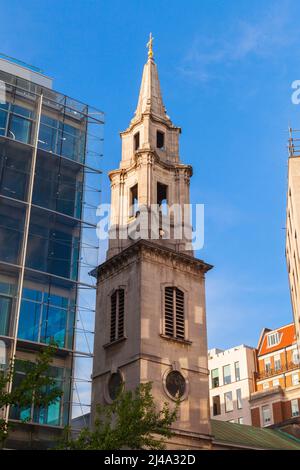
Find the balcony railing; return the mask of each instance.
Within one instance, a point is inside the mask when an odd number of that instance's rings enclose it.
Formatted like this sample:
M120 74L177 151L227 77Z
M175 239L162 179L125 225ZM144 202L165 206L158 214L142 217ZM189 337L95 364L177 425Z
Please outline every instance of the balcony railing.
M256 373L256 380L260 380L279 375L285 372L297 369L300 369L300 363L296 364L292 362L286 363L288 364L283 365L279 368L273 368Z

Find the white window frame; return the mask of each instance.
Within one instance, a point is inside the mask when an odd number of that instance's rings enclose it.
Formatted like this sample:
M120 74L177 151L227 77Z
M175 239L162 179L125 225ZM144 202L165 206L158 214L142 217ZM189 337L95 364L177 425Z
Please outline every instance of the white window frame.
M262 419L263 426L267 426L267 425L271 424L272 420L272 413L270 405L265 405L261 407ZM269 419L266 421L265 422L264 415L264 409L269 411Z
M271 361L269 357L265 359L264 360L264 367L266 372L269 372L271 369Z
M276 332L272 332L267 335L267 344L268 348L271 348L279 344L281 339L281 336L279 332L277 330Z
M214 389L219 387L220 385L220 377L219 368L215 368L211 370L211 388ZM218 386L214 386L214 382L213 382L215 378L219 379L218 380ZM217 376L217 377L213 377L213 372L216 372L214 371L218 371Z
M298 365L300 361L299 360L299 352L297 348L295 348L292 352L292 360L293 364ZM296 360L295 358L296 356Z
M224 385L228 385L232 383L232 382L231 365L229 364L225 364L227 365L224 365L222 369L223 375L223 383ZM230 378L229 382L225 382L225 375L224 371L225 373L225 368L229 368L229 375L227 376L226 377L230 377Z
M281 369L281 359L280 354L276 354L274 357L274 370L277 371ZM276 363L278 364L279 362L279 367L277 367Z
M243 389L240 388L236 389L236 395L237 405L237 409L241 409L243 408L242 395L242 390Z
M292 385L294 386L299 385L300 381L299 380L299 373L297 372L295 373L293 373L292 376Z
M300 415L299 408L299 403L297 397L296 399L292 399L291 402L291 411L292 417L295 417ZM296 408L296 411L294 411L293 412L293 407L294 409L295 410ZM296 406L293 406L294 405Z
M241 379L240 363L239 361L235 361L234 364L235 375L235 379L236 381L240 381ZM238 371L238 377L237 374L237 369Z
M233 394L232 391L229 391L224 393L224 399L225 411L226 413L231 412L234 410L233 398ZM231 399L230 404L231 402L231 407L229 410L227 407L226 401L226 397L227 395L231 395Z

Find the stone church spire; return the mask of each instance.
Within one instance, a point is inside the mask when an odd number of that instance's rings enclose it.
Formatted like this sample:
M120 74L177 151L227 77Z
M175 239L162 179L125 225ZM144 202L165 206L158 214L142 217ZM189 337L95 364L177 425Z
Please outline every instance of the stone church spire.
M141 120L143 114L149 114L153 117L159 120L170 122L170 118L167 116L165 107L163 102L157 68L154 59L152 45L153 40L151 32L150 34L150 38L147 46L149 47L148 54L148 58L147 62L144 66L141 85L139 94L138 103L134 117L131 122L132 125Z
M152 37L150 35L148 57L144 70L136 113L128 128L121 133L122 147L122 156L119 167L109 173L111 185L110 235L106 261L93 272L97 277L97 291L94 360L92 382L92 423L96 416L97 403L113 403L120 389L133 390L141 383L152 382L152 395L157 405L168 402L173 410L178 402L178 418L174 425L172 441L166 443L168 449L208 449L212 446L209 416L209 373L208 368L205 299L205 273L213 267L194 257L192 242L192 226L190 220L190 179L192 175L192 167L182 162L179 153L180 128L174 126L166 114L162 99L156 65L153 58Z
M132 237L131 229L135 229L142 213L147 212L149 218L148 229L140 237L146 239L153 239L156 243L178 251L192 254L192 247L186 230L184 234L178 234L177 227L190 227L189 220L189 215L185 214L185 206L189 205L189 182L192 175L192 167L181 162L179 154L179 137L182 130L173 124L166 113L162 98L157 69L153 56L153 39L151 34L148 45L148 60L144 67L137 108L135 115L127 129L120 134L122 142L122 154L119 168L109 172L111 184L111 205L110 224L112 229L118 236L109 240L108 258L120 252L137 240ZM170 230L163 229L163 215L170 219ZM159 207L156 226L151 210L153 206ZM175 206L181 207L175 222L173 211Z

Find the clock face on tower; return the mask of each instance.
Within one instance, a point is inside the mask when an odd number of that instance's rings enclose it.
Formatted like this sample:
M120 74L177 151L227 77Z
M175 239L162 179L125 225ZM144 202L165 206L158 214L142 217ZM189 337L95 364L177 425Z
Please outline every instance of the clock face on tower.
M181 398L185 395L186 391L186 383L185 379L181 373L177 371L172 371L167 375L166 380L166 388L169 394L174 398Z

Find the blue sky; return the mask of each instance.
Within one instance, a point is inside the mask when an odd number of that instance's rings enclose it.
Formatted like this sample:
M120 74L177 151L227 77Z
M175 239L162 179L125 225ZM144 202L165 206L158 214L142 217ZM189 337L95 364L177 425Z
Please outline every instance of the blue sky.
M143 65L146 60L146 44L150 30L155 38L154 47L165 105L174 123L182 127L180 158L194 167L191 189L192 203L205 203L205 247L197 255L216 267L207 276L207 310L209 345L224 348L243 343L256 345L262 327L276 327L291 321L292 317L284 253L288 126L299 127L300 107L291 103L291 82L300 78L299 29L300 4L297 0L281 1L190 0L184 4L181 0L122 1L82 0L34 0L5 2L0 0L1 14L0 51L37 66L54 78L54 88L106 111L104 171L117 167L120 156L120 141L118 133L126 128L136 106ZM105 174L103 180L103 201L109 201L109 192Z

